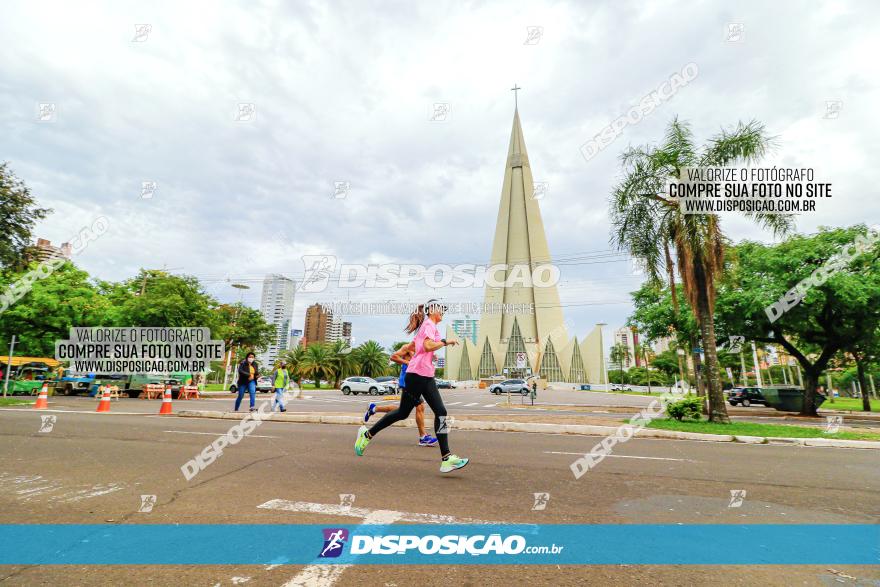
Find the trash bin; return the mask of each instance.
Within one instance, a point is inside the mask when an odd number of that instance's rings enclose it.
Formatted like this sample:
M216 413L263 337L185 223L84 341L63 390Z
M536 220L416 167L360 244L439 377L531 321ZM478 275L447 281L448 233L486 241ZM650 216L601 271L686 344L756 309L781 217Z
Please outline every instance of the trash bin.
M580 388L580 390L585 391L589 391L591 390L591 386L589 385L581 385Z

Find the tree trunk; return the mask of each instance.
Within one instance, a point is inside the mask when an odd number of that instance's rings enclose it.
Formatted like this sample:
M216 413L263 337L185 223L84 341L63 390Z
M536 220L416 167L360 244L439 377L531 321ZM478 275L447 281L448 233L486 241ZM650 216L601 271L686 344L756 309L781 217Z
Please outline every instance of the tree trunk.
M714 328L714 319L709 307L709 301L704 289L702 287L698 293L699 315L699 320L706 363L705 369L703 369L704 379L708 387L709 417L710 422L730 423L723 395L723 388L720 375Z
M818 417L817 408L815 404L818 382L824 367L817 369L815 365L809 367L804 364L804 372L805 376L804 385L805 390L803 407L799 415L806 416Z
M857 368L857 372L859 383L861 387L861 391L863 411L870 412L871 408L867 385L863 360L854 354L854 356Z

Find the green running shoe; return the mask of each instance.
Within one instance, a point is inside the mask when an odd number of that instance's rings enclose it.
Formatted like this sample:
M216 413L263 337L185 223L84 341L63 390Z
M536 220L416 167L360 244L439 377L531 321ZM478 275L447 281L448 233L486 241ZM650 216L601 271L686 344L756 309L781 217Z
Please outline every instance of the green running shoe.
M452 454L445 460L441 461L440 473L447 473L465 467L468 463L470 459L458 457L457 455Z
M366 437L367 427L365 426L361 426L358 431L358 435L355 444L355 452L357 456L362 456L366 448L370 441L370 439Z

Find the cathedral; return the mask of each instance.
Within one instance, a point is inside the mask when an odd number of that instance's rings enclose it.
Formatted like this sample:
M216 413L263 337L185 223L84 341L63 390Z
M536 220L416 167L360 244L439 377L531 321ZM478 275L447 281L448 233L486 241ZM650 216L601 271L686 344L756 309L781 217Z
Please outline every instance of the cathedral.
M472 340L456 336L451 327L447 327L447 338L458 338L462 344L446 348L446 378L462 381L491 377L499 374L510 378L537 375L548 382L597 383L604 382L601 327L596 327L581 340L569 333L565 324L556 283L533 283L529 280L503 279L499 273L498 278L485 284L484 302L475 344ZM538 266L552 264L519 117L517 108L514 116L492 249L490 265L505 265L508 274L530 274Z

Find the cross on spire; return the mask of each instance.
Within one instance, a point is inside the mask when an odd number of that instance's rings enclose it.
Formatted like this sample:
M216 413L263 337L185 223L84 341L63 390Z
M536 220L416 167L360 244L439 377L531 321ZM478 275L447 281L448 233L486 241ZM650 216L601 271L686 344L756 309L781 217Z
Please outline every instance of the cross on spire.
M518 94L517 93L521 88L516 85L516 82L513 88L511 88L511 91L514 91L515 97L515 108L518 109L518 103L517 98Z

